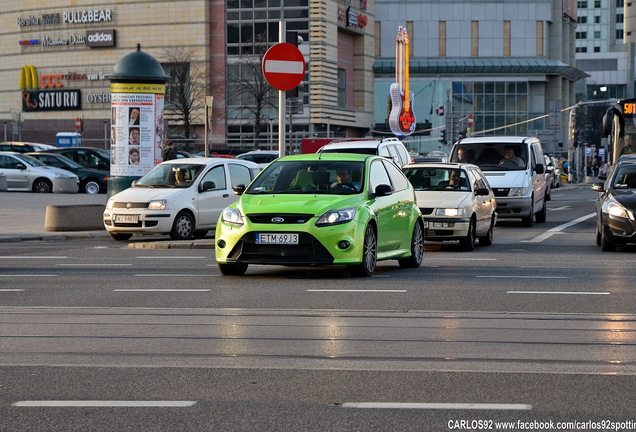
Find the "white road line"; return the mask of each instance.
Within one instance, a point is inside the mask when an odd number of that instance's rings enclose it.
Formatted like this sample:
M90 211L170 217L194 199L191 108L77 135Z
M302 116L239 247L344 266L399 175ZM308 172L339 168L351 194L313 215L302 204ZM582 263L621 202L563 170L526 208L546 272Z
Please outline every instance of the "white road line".
M365 292L363 293L373 292L402 293L407 292L407 290L399 290L377 289L308 289L307 292Z
M423 409L456 410L531 410L533 405L525 404L500 404L478 403L393 403L371 402L349 402L342 404L342 407L347 408L397 409Z
M53 274L41 274L37 275L29 274L16 274L10 275L12 274L7 274L5 275L0 275L0 277L12 277L10 278L19 277L56 277L59 275Z
M558 292L554 291L507 291L507 294L544 294L567 295L609 295L609 292L566 292L562 291Z
M142 277L213 277L218 276L220 275L210 274L136 274L133 276Z
M112 291L119 292L208 292L211 290L209 289L115 289Z
M138 256L135 258L142 259L206 259L209 257L201 256L193 256L195 257L187 256Z
M21 292L25 291L25 289L0 289L0 292Z
M580 217L574 220L558 226L548 230L544 233L530 240L525 240L521 242L529 242L536 243L541 242L546 239L559 232L569 227L584 221L595 216L597 213L592 213L587 215Z
M20 260L29 259L66 259L69 257L65 256L0 256L0 259L22 259Z
M129 401L107 400L40 400L28 401L13 402L10 406L23 407L190 407L196 404L196 401Z
M109 264L105 263L99 264L88 264L90 263L82 264L83 263L71 264L63 263L61 264L56 264L57 266L70 267L129 267L133 265L131 264L114 264L116 263Z
M521 275L484 275L480 276L475 276L478 278L499 278L532 279L566 279L569 277L561 276L541 276Z
M426 255L426 260L434 260L455 261L496 261L499 259L497 258L456 258L434 257L430 257L430 255Z

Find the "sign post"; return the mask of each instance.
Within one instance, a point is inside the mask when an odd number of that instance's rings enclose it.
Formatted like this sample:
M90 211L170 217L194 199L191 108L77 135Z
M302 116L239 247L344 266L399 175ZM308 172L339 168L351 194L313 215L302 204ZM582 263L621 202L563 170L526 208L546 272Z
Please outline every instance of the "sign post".
M286 129L285 120L285 92L298 86L304 77L306 65L303 55L297 47L284 41L286 30L285 22L282 19L279 23L279 43L271 47L265 54L263 58L262 65L263 74L268 83L273 87L279 91L279 157L285 156L285 133Z

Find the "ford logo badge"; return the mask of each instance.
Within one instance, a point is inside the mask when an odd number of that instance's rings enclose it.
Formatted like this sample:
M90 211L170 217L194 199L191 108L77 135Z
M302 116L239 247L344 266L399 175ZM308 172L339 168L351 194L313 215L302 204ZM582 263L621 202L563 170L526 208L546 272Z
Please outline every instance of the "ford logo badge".
M270 220L274 223L282 223L284 222L284 218L280 217L275 217Z

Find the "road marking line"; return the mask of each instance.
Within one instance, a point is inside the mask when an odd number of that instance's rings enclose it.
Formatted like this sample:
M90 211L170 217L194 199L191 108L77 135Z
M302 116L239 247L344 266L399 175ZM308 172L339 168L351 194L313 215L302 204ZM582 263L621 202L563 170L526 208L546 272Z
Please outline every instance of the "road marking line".
M481 410L531 410L533 405L525 404L499 404L477 403L393 403L371 402L350 402L348 403L343 403L341 407L348 408L363 408L386 409L429 409L466 410L470 409Z
M0 289L0 292L21 292L25 291L25 289Z
M205 259L208 257L202 256L196 256L192 257L188 256L138 256L135 258L142 259Z
M83 264L80 263L76 264L70 264L65 263L61 264L56 264L57 266L70 267L128 267L133 265L131 264L115 264L117 263L109 264L105 263L101 264L87 264L89 263Z
M36 400L34 401L21 401L10 404L13 406L22 407L189 407L195 405L197 401L133 401L101 400L53 400Z
M573 295L609 295L609 292L568 292L560 291L562 292L544 291L507 291L507 294L550 294Z
M559 207L555 208L548 208L547 210L553 211L557 211L568 210L572 207L566 205L566 206Z
M504 278L535 279L566 279L569 277L561 276L540 276L520 275L484 275L480 276L475 276L478 278Z
M308 289L307 292L378 292L399 293L403 293L408 291L406 290L398 290L378 289Z
M564 229L584 221L596 215L596 213L593 213L580 217L574 220L558 226L548 230L544 233L530 240L524 240L521 242L530 242L534 243L541 242Z
M36 275L30 274L32 275L24 274L18 274L10 275L12 274L9 274L5 275L0 275L0 277L56 277L59 275L51 274L44 274Z
M217 276L219 275L209 274L136 274L133 276L142 277L206 277Z
M208 292L211 290L209 289L115 289L112 291L119 292Z
M0 259L52 259L66 259L69 257L65 256L0 256Z

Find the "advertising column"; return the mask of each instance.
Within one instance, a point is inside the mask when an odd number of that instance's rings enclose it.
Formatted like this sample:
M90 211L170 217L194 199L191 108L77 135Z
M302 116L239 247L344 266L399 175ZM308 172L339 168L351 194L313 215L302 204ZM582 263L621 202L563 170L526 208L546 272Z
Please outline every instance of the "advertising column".
M112 119L111 176L130 177L140 177L161 161L161 144L163 133L163 106L165 90L165 84L111 83L111 89Z
M164 72L158 61L153 57L143 52L138 43L137 50L123 57L114 65L114 73L107 76L111 83L111 136L112 140L111 151L111 174L107 188L109 197L127 188L161 161L161 147L163 143L164 129L163 113L166 82L170 79Z

